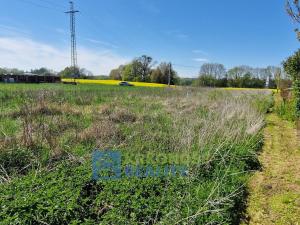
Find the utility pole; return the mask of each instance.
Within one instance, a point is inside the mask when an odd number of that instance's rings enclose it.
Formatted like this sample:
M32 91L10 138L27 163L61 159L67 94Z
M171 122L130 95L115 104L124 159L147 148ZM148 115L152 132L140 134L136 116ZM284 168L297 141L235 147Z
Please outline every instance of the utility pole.
M70 1L70 11L65 12L66 14L70 14L70 22L71 40L71 68L73 69L74 83L75 81L76 76L78 76L77 71L77 57L76 44L76 40L75 23L75 14L79 12L78 10L74 10L74 5L72 1Z
M168 76L168 86L170 86L171 80L171 63L169 63L168 69L169 69L168 73L169 71Z

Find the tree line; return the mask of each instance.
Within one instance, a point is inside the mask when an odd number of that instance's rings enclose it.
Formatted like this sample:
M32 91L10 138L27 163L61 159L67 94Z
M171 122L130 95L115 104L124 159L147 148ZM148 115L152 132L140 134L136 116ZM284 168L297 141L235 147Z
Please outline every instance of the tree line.
M288 79L281 67L269 66L265 68L255 68L248 66L237 66L227 70L224 65L217 63L206 63L201 66L198 79L194 81L194 85L198 86L215 87L227 87L250 88L262 88L266 87L271 88L276 88L282 80Z
M283 69L279 67L271 66L264 68L253 68L249 66L237 66L227 70L223 64L217 63L205 63L200 68L199 74L197 78L180 78L171 63L163 62L158 64L151 56L143 55L133 59L130 63L123 65L111 70L109 76L95 76L89 71L87 69L75 67L67 67L58 73L52 70L43 67L38 69L34 69L29 72L40 75L57 75L64 78L99 79L108 79L128 81L145 82L160 83L165 84L191 86L218 87L260 88L265 88L263 87L275 88L280 86L280 82L284 82L289 79ZM21 74L25 71L15 69L0 68L0 74Z
M42 68L34 69L29 70L31 71L26 71L15 68L0 68L0 74L16 74L20 75L21 74L28 73L45 76L59 76L63 78L72 78L75 76L78 78L88 78L93 76L92 72L91 72L84 68L72 67L67 67L61 71L60 72L56 72L53 70L49 69L45 67L40 67Z
M110 71L109 77L114 80L132 81L143 82L147 82L167 84L171 84L171 85L179 83L179 78L171 63L163 62L156 67L155 66L157 63L153 61L152 57L146 55L142 55L142 56L134 59L129 63L125 65L121 65L117 68Z
M125 65L121 65L117 68L112 70L109 75L110 79L117 80L131 81L148 82L168 84L170 78L170 84L199 86L212 87L229 87L252 88L262 88L267 87L272 88L276 88L282 80L288 79L281 67L270 66L263 68L253 68L249 66L239 66L226 70L225 66L219 63L206 63L201 66L198 78L180 78L177 72L173 69L172 64L164 62L155 67L157 63L153 61L152 57L145 55L134 59L129 63Z

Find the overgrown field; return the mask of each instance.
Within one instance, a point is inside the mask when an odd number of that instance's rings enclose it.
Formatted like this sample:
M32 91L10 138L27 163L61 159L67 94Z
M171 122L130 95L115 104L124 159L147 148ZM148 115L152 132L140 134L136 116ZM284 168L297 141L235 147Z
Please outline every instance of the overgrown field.
M259 168L257 155L262 143L261 129L264 124L264 115L272 103L272 97L270 93L262 91L230 91L226 90L175 88L168 89L160 88L123 87L87 85L34 85L0 84L0 214L0 224L238 224L244 206L246 193L245 184L252 171ZM134 177L115 180L100 180L96 182L92 180L91 154L95 148L117 150L123 153L122 164L131 163L158 166L170 164L182 164L187 166L188 170L187 176L151 177Z

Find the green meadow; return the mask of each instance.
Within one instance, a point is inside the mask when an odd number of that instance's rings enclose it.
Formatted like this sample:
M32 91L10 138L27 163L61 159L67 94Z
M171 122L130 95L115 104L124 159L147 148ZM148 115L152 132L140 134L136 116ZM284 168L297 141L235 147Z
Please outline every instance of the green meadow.
M99 85L27 84L0 84L0 224L238 224L244 212L247 193L246 184L252 172L260 168L257 155L263 143L262 130L266 113L273 103L272 92L262 90L242 90L236 91L208 88L170 88L124 87ZM118 151L122 152L122 165L131 164L162 166L173 164L187 165L187 176L152 177L125 177L115 180L92 180L92 154L95 149Z

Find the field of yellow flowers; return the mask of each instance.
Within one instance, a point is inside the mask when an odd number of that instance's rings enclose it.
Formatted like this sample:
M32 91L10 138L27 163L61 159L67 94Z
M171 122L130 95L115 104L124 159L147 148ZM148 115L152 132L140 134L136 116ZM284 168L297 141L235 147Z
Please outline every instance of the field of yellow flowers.
M76 79L76 82L80 84L93 84L110 85L120 85L118 84L122 81L116 80L101 80L83 79ZM135 85L133 86L148 87L166 87L169 85L156 83L138 82L131 82L129 83ZM73 79L62 79L63 82L72 82L75 80Z
M75 81L80 84L92 84L109 85L116 86L117 84L118 86L121 81L117 80L102 80L84 79L76 79ZM168 85L164 84L156 83L138 82L129 82L129 83L139 87L168 87ZM273 89L268 89L250 88L236 88L229 87L225 88L220 88L222 89L232 91L255 90L253 91L260 90L269 90L273 92L277 90ZM62 79L62 82L74 82L74 79L69 78L66 78ZM175 85L170 85L173 87L175 87Z

